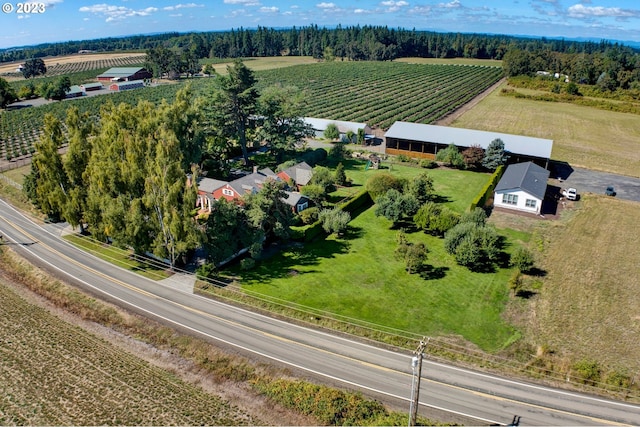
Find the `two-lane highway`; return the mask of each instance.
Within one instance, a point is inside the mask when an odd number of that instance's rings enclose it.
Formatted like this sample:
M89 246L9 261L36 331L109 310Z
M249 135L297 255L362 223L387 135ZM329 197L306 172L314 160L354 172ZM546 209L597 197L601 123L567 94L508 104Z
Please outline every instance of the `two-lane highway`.
M305 372L317 378L358 390L375 397L384 396L408 407L411 383L411 353L395 352L314 329L288 323L185 292L181 292L112 265L79 250L24 216L4 202L0 200L0 231L18 252L36 264L46 268L74 283L134 311L194 333L246 353L256 355ZM425 360L420 398L421 413L431 407L471 417L475 424L509 423L515 415L521 416L521 425L586 425L621 424L640 425L640 406L555 389L508 379Z

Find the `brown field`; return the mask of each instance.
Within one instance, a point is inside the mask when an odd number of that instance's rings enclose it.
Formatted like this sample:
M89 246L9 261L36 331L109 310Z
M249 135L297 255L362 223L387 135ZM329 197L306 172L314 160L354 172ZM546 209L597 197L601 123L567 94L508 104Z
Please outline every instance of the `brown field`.
M552 159L565 161L574 166L639 177L640 173L640 116L632 114L612 112L594 108L569 104L528 100L501 96L499 88L473 108L454 121L452 126L517 134L550 139L554 140Z
M557 357L575 361L585 359L597 361L600 365L633 376L640 372L640 255L638 248L637 224L640 217L640 204L599 195L585 195L573 210L564 212L560 221L536 221L532 224L519 224L534 230L532 244L539 251L539 265L547 274L541 278L529 278L529 287L536 294L520 307L511 307L511 320L524 329L525 340L538 349L543 349Z
M257 424L261 422L216 396L205 392L200 388L183 381L175 375L157 367L92 334L53 315L40 306L30 303L7 286L5 282L0 283L0 385L3 396L0 400L0 425L238 425Z
M49 67L57 65L90 61L95 61L107 59L126 58L144 55L144 53L138 52L121 52L119 53L104 53L82 54L78 54L43 58L46 66ZM0 74L5 73L12 73L16 71L17 66L24 63L24 61L19 61L17 62L0 64Z
M421 64L448 64L469 65L502 66L502 61L498 60L484 59L458 58L429 58L410 57L406 58L398 58L393 61L395 62L399 62Z
M280 57L266 57L248 58L243 62L247 67L254 71L273 69L297 65L310 64L316 63L319 61L311 57L293 57L282 56ZM214 67L217 73L222 74L227 74L227 67L233 63L231 62L225 63L213 64Z

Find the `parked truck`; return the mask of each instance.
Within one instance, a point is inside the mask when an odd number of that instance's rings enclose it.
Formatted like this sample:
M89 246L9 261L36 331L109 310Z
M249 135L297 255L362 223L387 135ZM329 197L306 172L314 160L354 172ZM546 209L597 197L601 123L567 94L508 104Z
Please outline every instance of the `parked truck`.
M574 188L568 188L563 190L562 191L562 195L568 200L577 200L577 190Z

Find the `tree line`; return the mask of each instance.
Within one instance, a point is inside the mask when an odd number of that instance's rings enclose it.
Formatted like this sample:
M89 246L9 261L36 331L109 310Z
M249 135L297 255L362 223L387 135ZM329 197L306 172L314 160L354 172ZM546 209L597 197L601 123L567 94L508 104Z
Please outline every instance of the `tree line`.
M446 58L459 57L501 60L510 47L532 52L542 50L563 53L601 53L619 44L606 41L594 42L571 41L562 39L532 38L502 35L446 33L379 26L340 26L329 28L311 25L286 29L263 27L252 29L241 28L218 32L170 33L54 43L47 43L28 47L0 50L0 62L21 61L29 58L73 54L82 50L99 52L129 50L146 50L159 48L176 49L198 59L279 56L309 56L325 59L329 57L354 60L390 60L400 57L425 57Z
M556 73L562 76L568 76L570 81L581 84L596 85L605 90L613 91L617 89L640 89L640 54L629 47L618 45L606 46L603 51L589 52L557 52L544 49L530 50L512 48L505 55L503 59L503 68L507 77L523 75L534 76L539 72L549 72L552 76Z
M259 92L253 87L255 80L252 71L236 60L226 76L217 76L210 97L195 97L189 85L177 92L175 102L157 105L141 100L137 105L105 103L98 118L79 113L77 107L68 108L65 121L46 114L42 135L37 144L30 174L25 178L24 189L30 200L51 220L64 220L84 232L89 231L94 238L132 249L139 254L150 253L167 260L172 266L183 263L194 248L204 245L212 262L218 262L249 246L254 255L258 255L266 242L286 237L294 215L285 200L283 183L267 182L257 194L248 195L242 202L243 207L232 203L219 202L207 219L198 219L196 204L197 196L195 184L201 173L223 177L230 167L231 156L240 148L245 163L249 162L247 146L258 140L273 152L274 159L281 151L289 149L309 131L299 116L300 95L295 88L275 86ZM57 151L62 144L69 147L63 156ZM252 115L261 117L257 123ZM286 129L277 125L287 123Z

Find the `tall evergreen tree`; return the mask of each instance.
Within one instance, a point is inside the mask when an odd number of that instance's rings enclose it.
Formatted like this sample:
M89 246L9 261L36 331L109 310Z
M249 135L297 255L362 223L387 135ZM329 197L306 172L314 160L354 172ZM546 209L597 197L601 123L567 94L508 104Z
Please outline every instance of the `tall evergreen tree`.
M504 142L499 138L495 138L489 145L486 150L482 163L483 167L491 170L495 170L498 166L506 164L508 157L505 151L505 147Z
M240 60L235 60L233 65L227 67L228 75L218 77L219 87L214 93L211 105L209 120L213 126L221 133L223 138L232 139L241 147L244 163L249 164L247 144L247 132L249 125L249 118L255 112L258 96L258 92L255 86L256 80L252 71L245 66Z
M273 85L266 88L262 91L258 100L258 112L262 118L262 123L258 131L257 135L268 144L270 148L276 155L276 160L280 162L285 151L293 149L296 143L313 134L313 130L310 125L306 124L302 118L305 98L304 93L294 86Z

